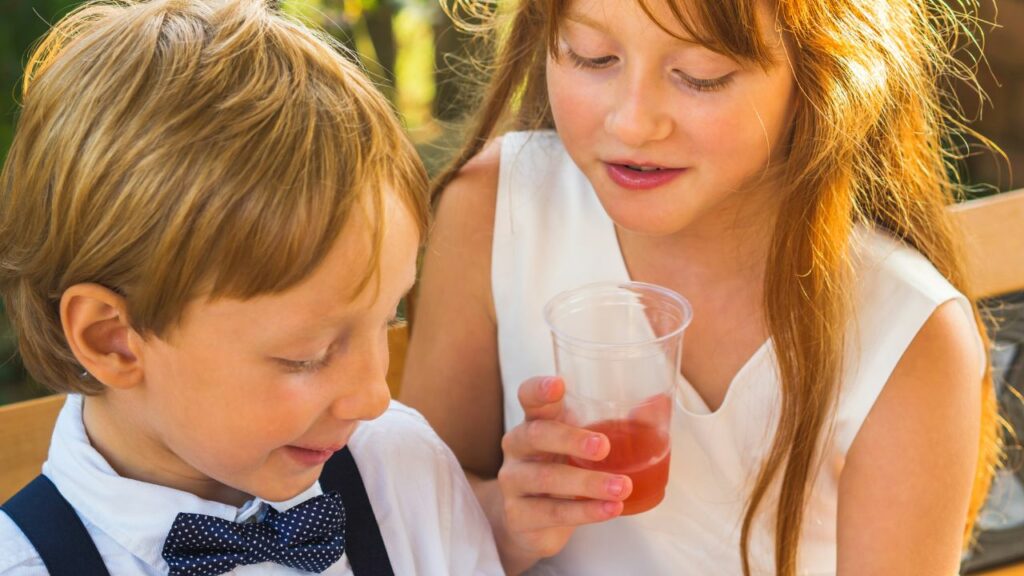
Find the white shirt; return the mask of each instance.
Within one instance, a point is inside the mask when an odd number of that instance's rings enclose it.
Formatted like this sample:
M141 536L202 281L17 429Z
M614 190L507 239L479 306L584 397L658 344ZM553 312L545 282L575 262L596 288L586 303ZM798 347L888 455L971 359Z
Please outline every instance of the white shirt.
M488 523L452 453L416 411L394 401L382 417L359 425L348 445L356 461L396 575L452 575L503 574ZM69 395L56 423L50 450L43 471L77 512L112 575L166 575L169 569L161 554L164 541L178 512L205 514L241 523L270 505L281 512L323 492L318 482L288 502L274 503L253 499L240 508L199 498L191 493L121 477L90 444L82 421L82 396ZM33 547L7 515L0 512L0 576L37 576L47 572ZM228 575L296 575L308 573L271 563L239 566ZM322 574L337 576L353 574L346 554Z
M562 552L530 569L532 575L742 575L739 540L745 505L776 430L780 393L774 344L764 342L734 377L720 407L712 412L689 383L681 376L672 423L670 475L665 500L651 511L578 528ZM492 289L497 316L499 357L504 391L504 422L508 429L524 421L516 390L525 378L555 373L551 338L541 310L556 293L592 282L630 280L612 222L585 176L568 156L556 132L512 132L503 135L492 254ZM836 573L838 481L847 451L902 354L938 305L951 300L959 301L970 322L975 322L968 302L920 253L876 229L858 228L850 251L855 264L854 311L846 338L847 347L834 425L824 436L821 465L810 488L800 539L797 573L805 576ZM749 553L753 575L774 574L774 516L778 483L752 525Z

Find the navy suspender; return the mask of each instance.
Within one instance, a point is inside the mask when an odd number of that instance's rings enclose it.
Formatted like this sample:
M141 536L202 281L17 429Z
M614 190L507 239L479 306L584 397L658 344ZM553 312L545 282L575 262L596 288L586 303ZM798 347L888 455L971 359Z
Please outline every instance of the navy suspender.
M40 475L0 507L22 531L38 553L51 576L110 576L91 538L75 512L47 477ZM320 478L324 491L338 491L342 496L346 512L346 552L355 576L394 576L387 552L361 477L353 457L347 447L331 458L325 465Z
M35 548L51 576L110 576L91 538L75 512L47 477L41 474L3 505L2 509L19 527Z
M331 458L325 465L320 478L321 486L325 492L336 491L341 494L346 513L346 553L356 576L395 576L387 552L358 468L347 446Z

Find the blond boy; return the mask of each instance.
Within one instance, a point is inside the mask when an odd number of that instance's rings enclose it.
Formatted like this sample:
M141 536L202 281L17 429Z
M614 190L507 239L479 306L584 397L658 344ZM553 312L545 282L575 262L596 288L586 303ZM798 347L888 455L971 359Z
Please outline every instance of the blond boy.
M359 70L321 38L258 1L159 1L86 5L57 24L31 58L25 77L24 107L0 183L0 289L18 334L21 353L34 378L68 394L41 477L0 512L0 575L58 574L461 574L501 572L487 524L453 456L414 411L388 401L386 332L399 300L414 281L417 247L426 230L425 173L385 102Z

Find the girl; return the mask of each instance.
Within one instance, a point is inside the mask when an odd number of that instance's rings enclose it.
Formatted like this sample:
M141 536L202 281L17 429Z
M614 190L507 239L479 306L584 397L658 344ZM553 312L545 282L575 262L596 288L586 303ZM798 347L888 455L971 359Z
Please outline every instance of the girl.
M999 449L986 343L946 207L956 191L942 148L956 122L939 88L950 75L963 76L950 54L963 18L942 2L829 0L520 0L504 32L492 78L466 146L440 180L437 224L424 263L419 310L403 388L404 400L422 411L460 458L492 523L506 570L553 574L948 574L956 572L966 534L984 498ZM590 282L633 279L672 287L692 301L695 317L686 334L672 438L673 455L666 499L648 514L618 518L631 487L629 477L571 467L566 456L599 460L610 452L607 437L560 422L564 384L556 377L542 307L555 293Z

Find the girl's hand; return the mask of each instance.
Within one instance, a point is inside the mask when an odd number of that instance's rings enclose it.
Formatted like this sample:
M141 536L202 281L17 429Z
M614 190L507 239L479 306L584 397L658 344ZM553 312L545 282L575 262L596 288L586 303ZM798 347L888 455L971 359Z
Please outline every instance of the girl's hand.
M497 477L504 503L505 525L509 537L522 555L536 558L552 556L564 547L576 526L608 520L619 515L633 487L628 476L589 470L574 466L566 461L567 457L599 461L608 455L611 446L606 436L564 422L564 381L554 377L538 377L524 381L519 388L518 397L525 413L525 421L505 434L502 441L504 460Z

